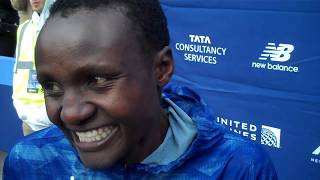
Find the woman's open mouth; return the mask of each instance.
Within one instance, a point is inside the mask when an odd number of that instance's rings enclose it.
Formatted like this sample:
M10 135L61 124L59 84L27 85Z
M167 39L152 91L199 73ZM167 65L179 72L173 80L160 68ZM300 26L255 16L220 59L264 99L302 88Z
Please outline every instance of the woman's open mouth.
M110 125L111 126L106 126L98 128L80 132L78 131L73 131L72 134L74 141L75 145L81 150L86 151L93 151L97 150L102 146L107 143L110 142L114 134L118 131L119 127L118 126Z

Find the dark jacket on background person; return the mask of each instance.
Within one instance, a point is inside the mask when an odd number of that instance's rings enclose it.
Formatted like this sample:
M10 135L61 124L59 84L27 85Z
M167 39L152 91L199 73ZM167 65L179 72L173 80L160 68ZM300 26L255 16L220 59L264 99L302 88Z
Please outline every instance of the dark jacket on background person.
M19 20L18 13L11 6L10 0L0 0L0 56L8 56L12 57L14 56L16 41L16 33Z

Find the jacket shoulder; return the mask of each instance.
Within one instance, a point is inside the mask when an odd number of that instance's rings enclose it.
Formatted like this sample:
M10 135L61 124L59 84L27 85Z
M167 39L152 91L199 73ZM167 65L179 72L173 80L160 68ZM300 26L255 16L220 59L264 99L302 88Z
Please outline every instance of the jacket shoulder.
M11 179L16 176L23 177L28 174L29 178L32 174L36 175L48 167L52 166L52 163L59 164L63 164L61 157L64 157L67 162L68 157L69 158L75 159L74 151L72 147L63 134L57 127L53 126L40 131L35 132L25 137L18 143L12 148L5 161L4 168L4 177Z
M223 179L251 179L268 180L272 180L277 179L277 175L272 162L268 154L261 145L255 142L241 136L232 132L226 131L224 135L224 138L219 145L216 146L214 152L219 154L221 162L220 163L222 167L219 176Z

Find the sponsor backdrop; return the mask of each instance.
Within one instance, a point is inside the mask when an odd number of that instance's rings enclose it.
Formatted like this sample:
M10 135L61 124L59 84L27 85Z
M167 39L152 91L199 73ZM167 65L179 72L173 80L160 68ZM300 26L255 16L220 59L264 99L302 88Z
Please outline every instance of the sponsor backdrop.
M13 106L11 95L12 95L12 84L14 59L12 58L4 57L0 55L0 116L0 151L8 151L13 145L15 143L22 137L22 130L21 123L19 119Z
M224 125L230 130L259 143L268 151L275 165L280 179L309 179L320 180L320 43L320 1L284 0L259 1L253 0L230 0L226 1L204 0L162 0L161 2L167 16L171 37L171 45L176 62L176 70L175 83L190 86L202 96L210 106L217 117L216 122Z
M176 74L174 78L174 83L189 86L200 94L207 102L216 116L215 122L224 125L230 130L260 144L269 152L277 170L280 179L320 179L320 70L320 34L320 1L314 0L303 1L299 0L272 0L266 1L244 0L217 1L213 0L160 0L168 18L169 28L171 36L171 45L176 62ZM0 57L0 87L1 103L0 150L8 151L17 140L21 138L21 124L12 105L11 96L11 88L13 59Z

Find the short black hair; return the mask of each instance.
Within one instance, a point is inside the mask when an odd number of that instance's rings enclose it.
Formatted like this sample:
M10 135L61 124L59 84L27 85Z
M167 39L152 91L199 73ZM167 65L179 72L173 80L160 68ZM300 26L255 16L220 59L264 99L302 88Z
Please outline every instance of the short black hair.
M68 17L68 15L73 14L77 11L81 9L85 9L92 10L99 8L120 7L124 7L126 11L124 15L128 18L139 32L136 32L143 37L140 39L144 42L143 46L149 50L154 50L159 51L164 47L169 45L170 38L167 26L167 21L160 4L159 0L57 0L52 6L50 10L50 17L54 17L55 15L59 14L63 17Z

